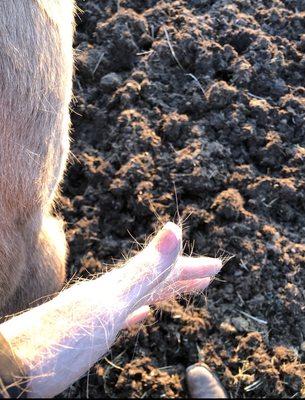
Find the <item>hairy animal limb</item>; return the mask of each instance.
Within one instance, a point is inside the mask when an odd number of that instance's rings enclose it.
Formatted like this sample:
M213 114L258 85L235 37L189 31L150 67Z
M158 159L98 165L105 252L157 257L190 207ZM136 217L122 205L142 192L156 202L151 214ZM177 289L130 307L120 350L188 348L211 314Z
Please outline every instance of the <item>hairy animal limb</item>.
M69 148L69 105L72 93L72 83L73 63L72 44L74 25L74 0L12 0L0 2L0 195L0 317L29 307L33 301L61 290L65 277L66 242L61 221L52 217L52 208L64 170Z
M193 261L180 257L182 237L180 228L172 223L168 223L144 250L130 260L121 268L115 269L99 278L75 284L70 288L65 290L52 300L44 304L11 319L0 326L0 332L10 344L16 355L23 361L29 376L29 397L52 397L59 393L83 375L99 359L107 352L121 329L144 318L147 312L147 307L140 304L149 304L163 298L172 297L176 290L180 292L184 290L191 291L197 288L194 282L202 281L210 278L198 279L199 264L194 261L196 267L193 274L189 268ZM204 276L212 264L217 265L217 261L211 259L209 266L201 264L201 270ZM179 279L194 276L198 278L183 281ZM178 282L184 282L182 288ZM167 280L167 285L162 287Z

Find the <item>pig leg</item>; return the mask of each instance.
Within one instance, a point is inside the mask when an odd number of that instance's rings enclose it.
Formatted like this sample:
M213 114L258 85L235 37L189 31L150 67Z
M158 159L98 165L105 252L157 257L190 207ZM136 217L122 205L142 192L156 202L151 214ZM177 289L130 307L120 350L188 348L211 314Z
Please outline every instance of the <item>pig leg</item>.
M169 222L144 250L132 259L123 267L112 271L95 280L82 282L62 292L52 300L11 319L0 325L0 332L10 344L16 356L22 360L28 372L30 383L28 388L30 397L52 397L64 390L81 376L99 359L108 351L120 330L124 327L127 316L133 312L144 299L148 299L161 282L169 275L181 250L181 229Z
M175 225L169 222L149 245L140 253L121 268L115 269L96 280L81 282L62 292L53 300L15 317L0 325L0 333L6 338L17 357L22 360L27 371L29 384L28 388L30 397L51 397L59 393L81 376L100 358L108 351L119 331L126 326L128 319L133 323L145 316L149 307L140 305L152 301L156 302L183 291L192 291L206 287L214 273L219 271L221 261L203 258L192 259L178 256L181 250L181 230ZM183 281L178 279L188 279Z
M24 242L26 249L26 261L24 265L24 272L20 279L20 283L17 287L15 293L7 300L5 305L1 309L3 316L8 316L17 312L36 305L44 301L47 301L49 296L55 294L62 288L65 278L66 239L64 234L62 221L52 217L44 216L41 226L36 230L30 229L26 230L27 237L25 237Z
M144 320L148 316L150 309L148 304L155 304L159 302L168 300L176 296L180 296L182 294L190 294L202 291L208 287L214 277L222 268L222 260L208 257L189 257L179 256L175 265L165 280L159 284L157 288L151 293L149 298L144 298L139 305L140 307L128 316L125 322L125 327L130 327Z
M66 243L61 222L51 217L53 203L64 169L69 146L69 106L72 90L73 59L72 54L73 20L73 0L11 0L0 2L0 182L0 316L15 312L30 306L34 300L52 294L61 289L65 276Z

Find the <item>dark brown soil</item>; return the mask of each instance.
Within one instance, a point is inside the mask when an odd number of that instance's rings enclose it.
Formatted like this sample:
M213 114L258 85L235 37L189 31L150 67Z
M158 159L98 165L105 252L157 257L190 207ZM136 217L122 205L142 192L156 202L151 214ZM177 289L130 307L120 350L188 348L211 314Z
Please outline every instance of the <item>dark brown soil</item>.
M200 359L214 369L231 395L245 397L276 397L305 396L305 69L305 2L301 0L120 0L79 0L78 5L84 11L77 17L75 98L73 109L73 151L77 159L69 168L64 184L62 213L67 221L67 231L70 244L69 276L99 272L135 247L131 235L141 242L163 222L176 219L177 212L186 219L185 238L197 254L234 256L206 294L162 305L150 318L142 330L135 329L122 335L106 360L101 361L91 372L90 379L84 378L64 394L70 396L115 397L187 397L184 368Z

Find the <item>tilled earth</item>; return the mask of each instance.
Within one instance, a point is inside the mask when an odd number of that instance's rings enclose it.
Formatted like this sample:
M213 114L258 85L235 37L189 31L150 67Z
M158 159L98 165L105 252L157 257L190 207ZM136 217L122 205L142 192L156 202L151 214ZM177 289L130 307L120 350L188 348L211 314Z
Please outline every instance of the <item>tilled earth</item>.
M186 252L231 258L206 294L162 304L152 314L141 330L137 328L120 336L111 353L91 370L90 374L65 392L65 396L116 397L187 397L184 368L200 359L215 370L231 396L284 397L305 396L305 53L305 0L120 0L78 0L80 10L77 19L75 97L73 105L72 159L63 187L61 212L66 220L70 247L69 276L85 276L104 271L124 255L132 255L137 250L133 238L141 242L167 220L185 220Z

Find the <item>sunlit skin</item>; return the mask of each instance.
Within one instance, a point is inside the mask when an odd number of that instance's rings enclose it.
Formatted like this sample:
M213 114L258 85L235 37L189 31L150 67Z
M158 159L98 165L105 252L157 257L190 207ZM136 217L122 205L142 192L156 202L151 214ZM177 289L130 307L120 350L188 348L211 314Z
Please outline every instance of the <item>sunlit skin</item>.
M144 320L149 310L149 305L171 298L182 293L191 293L205 289L209 284L211 279L220 271L222 264L220 260L206 257L196 258L181 257L182 241L182 233L180 228L172 223L167 223L163 228L145 248L122 267L113 270L94 280L80 282L63 291L54 299L11 319L0 326L0 331L9 342L14 352L25 364L29 379L29 397L52 397L60 393L79 378L109 350L120 330Z

